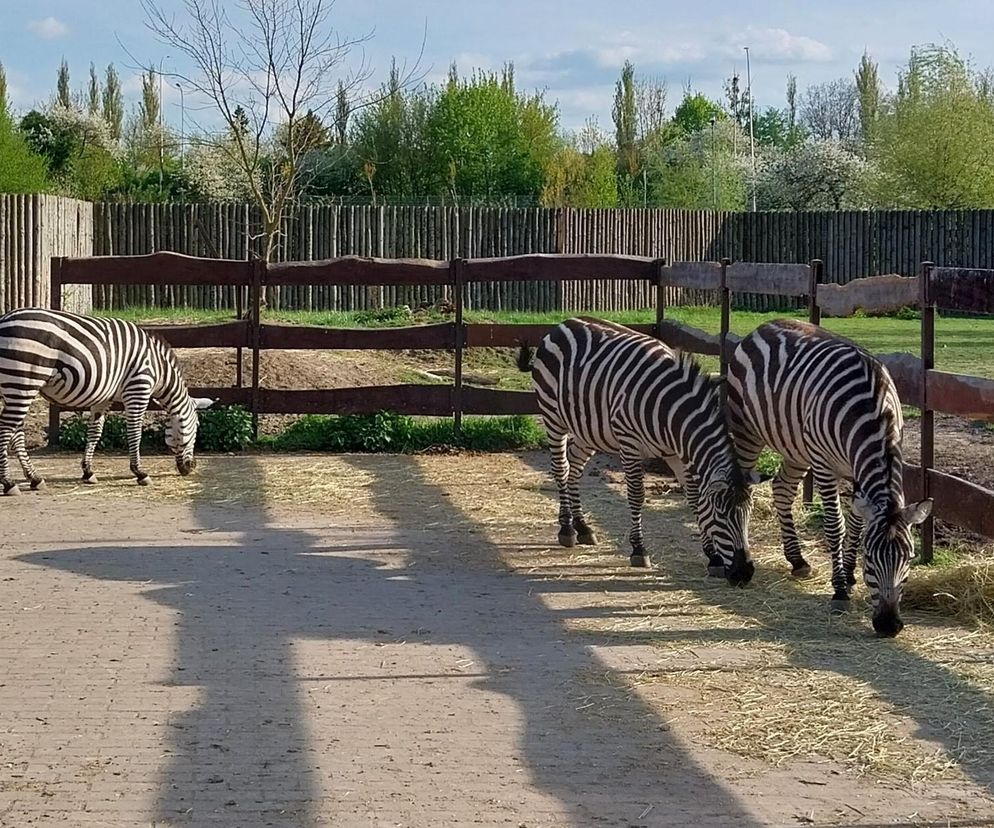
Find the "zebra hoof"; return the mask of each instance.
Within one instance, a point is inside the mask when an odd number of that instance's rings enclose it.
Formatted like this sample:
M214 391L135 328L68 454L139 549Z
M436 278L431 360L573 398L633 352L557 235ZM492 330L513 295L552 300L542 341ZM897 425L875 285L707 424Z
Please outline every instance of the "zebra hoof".
M6 496L13 496L20 495L21 493L20 489L16 483L9 484L5 484L4 487L3 494Z
M648 568L651 563L649 555L645 553L633 553L630 557L630 566L640 568Z
M834 615L842 615L847 613L850 608L850 599L847 597L843 598L837 595L830 600L830 612Z
M591 530L579 531L576 536L577 542L581 545L587 545L592 546L597 544L597 539L595 534Z
M80 480L85 484L94 484L98 482L98 478L92 473L88 474L84 474Z
M561 546L568 548L574 547L577 541L577 535L575 531L571 530L561 530L558 534L558 541Z
M30 488L34 491L43 491L47 490L47 486L44 479L39 478L30 482Z
M724 565L718 565L708 564L707 571L708 577L719 578L724 578L726 573Z
M150 483L150 477L147 475L137 478L138 485L143 486L148 486Z
M790 574L791 577L798 579L806 579L812 577L812 569L810 565L806 563L802 563L794 566Z

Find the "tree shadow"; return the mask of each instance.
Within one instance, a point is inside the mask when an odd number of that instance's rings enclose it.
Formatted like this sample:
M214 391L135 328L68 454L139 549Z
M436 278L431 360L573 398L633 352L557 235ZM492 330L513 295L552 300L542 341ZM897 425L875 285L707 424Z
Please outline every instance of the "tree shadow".
M986 754L994 731L994 696L943 665L902 646L902 639L886 640L876 638L868 625L868 611L861 600L853 600L853 617L865 616L862 629L830 623L829 561L824 556L814 575L826 583L822 594L810 594L786 576L786 562L778 569L758 565L756 578L746 590L736 590L687 573L697 565L703 574L703 555L669 556L664 552L653 557L657 568L675 577L683 588L693 591L706 602L750 622L750 628L740 631L743 641L769 642L783 648L788 665L804 670L833 672L869 684L899 715L914 721L915 737L940 745L952 756L969 760L958 763L966 776L994 793L994 764L969 761L971 755ZM608 507L609 515L592 514L594 521L608 519L616 527L608 533L623 540L627 525L627 503L622 490L613 488L603 476L585 476L582 482L584 496L592 496ZM679 630L648 631L644 628L626 637L652 643L680 640ZM778 588L789 590L790 607L770 601L769 587L779 580ZM691 538L692 517L684 501L678 501L688 529L686 543L697 553L699 541ZM909 625L934 626L935 618L908 611L904 613ZM582 578L590 591L608 587L611 582ZM715 636L707 631L693 632L694 639L713 643ZM534 456L525 459L535 470L545 470L541 458ZM647 544L651 543L652 512L647 512ZM548 533L554 532L555 514L551 509ZM612 633L612 639L626 639L625 633ZM994 655L988 650L984 663L990 663ZM656 586L649 581L643 588L655 591ZM812 623L812 619L825 619L823 624Z
M398 773L415 784L427 770L384 757L382 741L405 753L420 751L449 772L434 788L411 792L442 825L487 814L502 815L499 797L545 803L541 818L564 815L577 825L758 825L725 785L697 761L643 702L602 677L612 669L565 628L533 588L537 582L504 572L497 547L460 530L474 521L448 501L411 458L355 457L348 462L370 476L374 508L393 522L365 531L284 529L265 509L222 508L194 502L191 546L110 544L21 555L18 561L97 579L148 583L142 595L176 613L175 652L170 685L196 688L189 708L169 716L169 748L158 785L155 819L168 824L313 825L359 817L347 797L351 790ZM464 670L404 669L423 647L471 650L475 664ZM518 729L520 775L505 780L487 757L487 743ZM401 669L381 675L358 657L374 646L416 642L396 657ZM406 495L415 503L436 502L432 519L456 533L419 529L420 516L404 505ZM434 721L456 702L468 708L459 727L424 731L422 720ZM241 464L246 481L264 485L263 458L216 459ZM312 731L311 687L327 686L320 730ZM403 823L412 817L385 796L361 814L376 817L381 806ZM492 694L501 694L513 703L515 722L492 715ZM369 559L380 549L406 549L406 565ZM428 688L403 684L410 675L428 682ZM468 549L477 563L468 567L459 553ZM464 808L444 815L445 801ZM405 495L398 496L397 477L402 477ZM434 811L432 796L445 800Z

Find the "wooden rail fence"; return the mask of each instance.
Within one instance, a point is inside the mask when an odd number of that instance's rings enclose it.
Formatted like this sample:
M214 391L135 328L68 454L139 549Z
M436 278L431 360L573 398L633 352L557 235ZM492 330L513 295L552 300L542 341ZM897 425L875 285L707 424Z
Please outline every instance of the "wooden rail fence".
M921 359L908 354L881 355L905 403L922 409L921 463L907 466L904 480L910 497L934 497L934 516L966 529L994 538L994 492L934 470L934 412L994 421L994 381L934 370L934 315L936 309L977 314L994 314L994 270L963 269L921 264L919 276L902 278L890 275L857 279L845 285L822 284L823 263L793 264L742 262L673 262L643 257L591 254L522 256L448 261L346 257L321 261L264 265L260 260L204 259L162 252L143 256L53 258L51 266L51 306L61 308L64 289L70 285L160 284L229 286L247 291L249 314L235 321L209 325L162 326L150 328L179 348L227 347L251 351L251 381L244 387L239 373L234 387L192 388L193 393L248 407L256 421L261 414L366 413L388 410L407 415L454 416L457 426L464 414L537 414L534 393L476 387L463 381L462 362L465 348L535 346L550 327L544 325L464 324L465 287L475 284L548 280L579 284L608 279L642 285L655 294L656 322L633 327L689 352L718 356L723 376L731 351L741 339L729 330L732 291L769 293L807 301L809 319L817 325L823 315L848 315L858 309L881 313L917 303L921 310ZM451 295L456 315L453 322L397 328L351 329L296 326L262 323L261 310L267 288L312 285L398 287L414 284L437 286ZM275 390L259 387L260 352L265 349L413 349L453 350L455 367L453 385L398 385L316 390ZM716 292L721 306L721 328L716 336L666 319L667 299L672 288ZM923 525L923 558L932 558L933 531L931 519ZM51 407L50 442L57 442L60 411Z

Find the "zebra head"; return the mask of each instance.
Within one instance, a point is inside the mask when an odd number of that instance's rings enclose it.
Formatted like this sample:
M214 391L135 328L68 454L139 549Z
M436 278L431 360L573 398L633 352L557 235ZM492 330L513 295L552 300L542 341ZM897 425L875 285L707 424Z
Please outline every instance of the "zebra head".
M726 579L734 586L745 586L753 577L756 568L750 557L748 538L748 524L752 506L751 487L767 479L754 472L744 473L737 469L726 477L714 479L702 486L699 501L699 510L701 529L711 540L725 567Z
M931 513L933 500L927 499L901 507L883 508L858 496L853 503L853 513L865 522L863 570L864 581L870 591L873 604L873 627L878 634L885 637L895 637L904 627L898 612L904 584L908 578L914 550L911 527L922 523Z
M186 397L186 403L180 406L178 411L172 412L166 426L165 437L166 444L174 454L178 472L184 476L189 475L195 468L194 448L198 429L198 420L197 411L211 406L215 401L208 398L200 398Z

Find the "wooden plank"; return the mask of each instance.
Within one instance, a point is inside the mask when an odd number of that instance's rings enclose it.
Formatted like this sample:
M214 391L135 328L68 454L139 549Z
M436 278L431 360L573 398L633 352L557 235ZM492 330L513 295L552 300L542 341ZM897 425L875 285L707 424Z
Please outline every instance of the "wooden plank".
M659 325L659 339L672 348L697 354L720 356L721 352L720 337L680 323L664 319ZM727 345L730 353L741 340L739 336L729 332L726 339Z
M370 329L328 328L272 324L261 324L261 348L266 349L299 350L379 350L422 349L452 349L455 345L455 327L451 322L431 325Z
M410 384L311 390L288 390L260 389L258 398L259 414L354 414L387 411L409 415L448 416L452 414L452 387L448 385L418 385Z
M929 494L934 500L933 517L986 537L994 537L994 492L981 486L955 476L928 469L928 486Z
M251 343L249 320L209 325L141 325L144 330L157 335L174 348L237 347L248 347Z
M468 385L463 387L462 394L462 409L465 414L488 415L535 414L539 412L537 397L532 391L516 391L477 387Z
M548 281L650 279L655 279L655 260L651 258L619 255L587 255L529 254L514 257L472 259L468 261L465 276L466 282L490 281Z
M276 263L269 266L265 275L266 285L358 285L367 286L432 284L437 285L449 284L449 262L423 259L387 259L359 256L345 256L340 258L317 261Z
M905 277L895 274L854 279L847 284L820 284L817 289L817 303L824 315L840 317L850 316L858 309L873 313L880 313L896 311L906 306L917 306L920 290L918 277Z
M706 261L704 262L675 262L671 265L660 268L660 273L664 285L669 286L703 290L717 290L721 284L721 266L720 262Z
M907 353L893 353L889 354L876 355L877 359L884 365L894 382L901 400L904 404L921 407L923 403L922 384L922 363L919 358Z
M544 336L553 329L556 325L540 324L494 324L475 323L466 326L466 339L465 343L467 347L518 347L522 345L536 347ZM633 330L651 336L653 332L653 325L647 324L626 326Z
M171 252L162 251L146 255L73 258L64 259L62 267L62 283L120 285L142 285L165 284L183 285L224 284L247 284L250 279L250 271L245 261L216 259L204 259Z
M798 297L807 295L810 279L809 265L804 264L757 263L751 262L735 262L727 268L726 283L730 290L746 292Z
M986 270L959 268L937 267L932 269L931 284L931 297L938 308L986 314L994 314L994 270Z
M927 371L926 377L927 389L927 397L932 410L972 419L994 421L994 380L965 375L943 372L932 369Z

